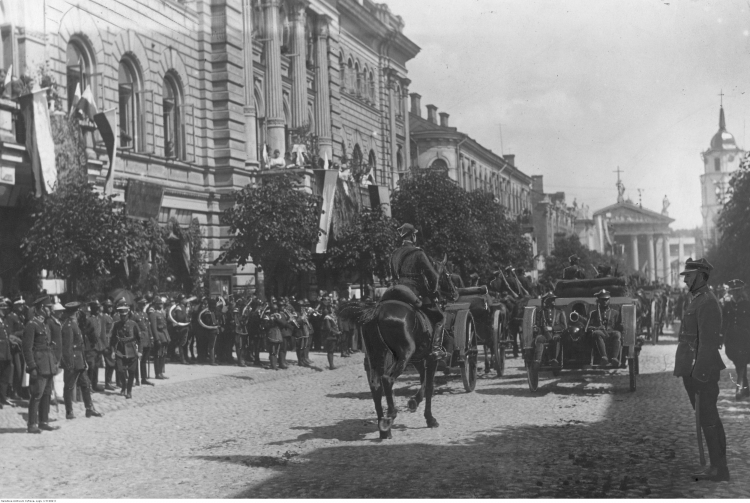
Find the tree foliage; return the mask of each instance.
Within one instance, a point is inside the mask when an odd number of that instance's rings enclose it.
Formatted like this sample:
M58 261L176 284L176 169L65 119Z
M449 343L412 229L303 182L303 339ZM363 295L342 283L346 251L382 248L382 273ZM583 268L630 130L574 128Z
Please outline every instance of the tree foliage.
M596 275L596 266L603 265L610 265L612 268L612 272L625 273L625 268L623 263L616 257L610 256L606 256L598 252L590 250L581 243L578 235L573 234L569 236L556 236L554 247L550 255L546 260L545 270L542 276L542 282L549 284L553 284L558 280L562 279L564 268L570 264L568 260L571 255L576 255L580 258L579 263L579 267L583 270L587 277L592 278Z
M521 228L506 217L503 206L496 202L492 195L480 192L467 193L457 185L443 172L429 171L420 171L401 181L392 198L393 217L398 221L412 223L419 231L418 239L429 255L436 257L448 256L464 277L475 271L485 276L498 265L510 264L528 266L531 258L529 243L523 237Z
M244 266L250 260L262 266L265 272L266 290L271 294L284 294L290 276L300 272L313 270L312 249L319 236L319 210L320 198L299 190L296 184L295 174L281 173L276 175L264 177L262 185L248 186L234 193L235 204L224 211L221 217L222 225L229 226L230 239L219 259L222 263L234 262Z
M398 243L397 222L390 218L379 208L362 210L357 215L355 220L343 230L342 235L328 251L325 263L326 268L332 276L339 279L346 276L359 278L359 282L371 284L374 275L384 279L390 276L390 257L395 247Z

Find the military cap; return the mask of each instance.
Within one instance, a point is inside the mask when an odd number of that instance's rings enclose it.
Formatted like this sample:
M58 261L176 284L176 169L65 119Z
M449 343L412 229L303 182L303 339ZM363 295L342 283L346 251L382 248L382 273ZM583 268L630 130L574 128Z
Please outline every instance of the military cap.
M542 301L543 305L546 305L550 303L554 303L555 299L557 299L557 297L554 293L550 292L549 292L543 296L542 297Z
M745 287L745 282L739 279L733 279L728 282L726 286L728 291L730 291L742 289Z
M33 305L38 307L41 306L51 306L53 305L53 301L49 296L48 294L42 293L37 296L33 302Z
M143 297L139 297L135 299L135 303L139 305L148 303L147 299Z
M127 302L125 298L120 298L116 303L116 309L119 310L126 310L130 309L130 307Z
M574 254L570 256L568 260L569 260L570 263L572 263L580 260L580 256L579 258L576 254Z
M102 302L103 307L104 306L113 306L113 303L111 299L109 297Z
M514 271L515 269L514 270L513 266L509 265L504 268L504 272L510 273Z
M159 305L163 305L164 303L164 299L160 296L156 295L158 296L155 296L152 302L154 304Z
M75 301L64 304L64 307L66 311L74 311L78 310L81 306L81 302Z
M57 302L55 303L53 303L51 310L54 311L64 311L65 309L63 305L61 303Z
M701 258L697 260L693 260L692 258L688 258L685 265L685 269L679 275L684 275L690 272L695 271L699 271L709 273L714 268L705 258Z
M412 224L406 223L399 227L398 230L400 237L404 237L412 234L416 234L418 231Z
M607 300L611 298L611 296L610 292L604 289L603 289L593 295L598 298L600 300Z
M471 280L472 279L479 279L480 277L478 273L474 272L469 276Z
M199 300L197 296L192 296L186 299L187 304L188 303L195 303L199 302Z
M0 309L9 308L12 306L12 303L10 299L2 297L1 299L0 297Z
M13 299L13 304L16 305L21 305L25 304L25 301L22 296L19 295Z

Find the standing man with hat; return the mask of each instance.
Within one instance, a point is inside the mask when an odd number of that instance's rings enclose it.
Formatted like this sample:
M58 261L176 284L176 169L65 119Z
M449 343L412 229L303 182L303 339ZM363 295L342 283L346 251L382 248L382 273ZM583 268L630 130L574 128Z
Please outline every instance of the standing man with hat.
M139 368L139 374L140 384L145 385L153 386L154 384L148 380L148 361L153 345L153 338L151 334L148 320L145 312L144 312L147 302L145 298L140 297L136 299L136 308L132 314L132 318L138 326L140 333L140 350L141 354Z
M116 370L116 361L111 357L109 349L110 345L110 341L114 325L113 313L114 309L112 299L106 298L102 303L102 311L99 317L102 327L100 332L102 348L102 355L105 366L105 390L113 391L117 389L112 384L112 378ZM119 376L116 376L116 381L119 386L119 380Z
M51 345L55 358L58 363L58 366L62 358L62 334L61 336L62 324L61 319L64 312L64 308L59 302L54 302L51 308L51 316L46 321L49 327L51 336Z
M737 376L735 399L740 400L744 397L750 396L750 388L748 387L747 366L750 361L750 302L744 289L746 284L741 280L735 279L729 282L724 304L722 310L722 334L724 341L726 355L735 364Z
M6 319L6 323L11 334L15 336L19 342L22 340L27 319L25 302L22 296L18 295L13 301L12 310L8 315ZM13 371L12 386L10 396L12 398L17 398L21 392L23 377L25 373L25 363L23 357L22 343L17 344L11 344L11 352L13 363Z
M174 349L172 346L176 347L180 359L180 363L184 364L188 364L186 357L186 346L188 338L188 328L190 324L186 308L186 298L184 294L178 294L173 304L167 312L170 336L172 340L170 347L170 359L174 354Z
M119 318L114 325L110 345L112 355L116 362L117 371L120 375L121 393L127 399L132 398L132 389L138 364L139 352L139 342L141 338L139 326L130 316L130 308L125 299L123 298L118 300L116 308Z
M148 310L148 318L150 327L154 342L154 350L156 354L154 361L155 374L155 378L161 380L169 378L164 375L167 349L170 339L167 329L167 325L166 316L163 309L164 300L161 296L157 295L154 299L151 306Z
M585 279L586 277L584 273L578 265L580 258L574 254L569 257L569 261L570 265L563 270L563 280L581 279Z
M91 384L86 369L86 363L84 357L84 339L79 327L76 314L81 306L81 302L72 302L64 305L65 312L63 316L61 333L62 341L62 353L61 366L64 371L64 389L63 394L66 411L66 419L70 420L75 418L73 410L73 397L77 385L80 385L87 418L94 417L100 417L104 415L95 410L91 396Z
M24 357L27 365L27 371L30 375L30 397L28 409L28 433L41 433L42 430L51 431L58 429L49 425L49 412L54 375L58 372L58 366L51 347L51 335L46 320L50 317L52 302L49 296L42 294L34 302L33 311L24 331L23 346Z
M93 392L103 392L104 388L98 388L98 375L102 354L105 348L102 344L102 324L99 316L100 312L100 304L96 299L88 303L89 312L87 316L84 332L85 350L86 361L88 369L88 373Z
M12 333L9 326L5 321L6 316L10 306L10 301L4 298L0 298L0 410L4 405L11 406L13 405L7 401L9 388L12 384L13 376L13 362L12 345L21 345L21 340Z
M419 309L427 316L433 326L431 358L439 360L446 356L442 347L444 315L435 301L437 296L439 278L430 260L422 249L416 246L416 240L417 230L413 225L406 223L398 229L402 242L401 246L392 253L391 260L392 274L397 283L407 287L422 300L422 305Z
M694 260L690 257L686 262L685 268L681 273L691 295L690 301L682 320L675 359L674 375L683 379L683 383L695 412L709 450L710 466L704 470L693 475L696 480L728 481L730 477L726 457L726 437L717 407L720 373L725 367L719 352L722 315L719 303L707 284L712 266L705 258Z
M623 326L620 312L610 307L610 300L611 296L609 291L603 289L595 294L597 301L597 308L590 313L585 331L593 340L601 356L600 365L605 366L610 365L615 368L620 367L620 357Z
M560 367L559 357L561 333L567 328L567 323L563 312L555 307L555 300L557 297L552 293L547 293L542 299L542 308L536 312L535 332L536 336L534 340L534 359L533 363L538 370L541 365L545 345L549 345L549 364L553 367Z

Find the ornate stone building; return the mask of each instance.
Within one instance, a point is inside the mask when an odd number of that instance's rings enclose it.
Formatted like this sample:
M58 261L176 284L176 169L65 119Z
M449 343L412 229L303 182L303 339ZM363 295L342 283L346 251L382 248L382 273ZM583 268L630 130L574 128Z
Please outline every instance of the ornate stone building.
M292 132L304 127L319 138L320 153L337 162L344 156L372 165L377 183L392 188L409 153L407 102L408 84L406 65L420 49L403 34L404 22L383 4L362 0L0 0L0 38L3 69L13 64L14 73L32 74L45 63L62 88L66 111L76 87L90 90L100 111L117 108L120 132L115 191L124 200L133 181L146 182L164 189L157 216L163 222L172 217L185 224L196 218L203 227L210 263L217 257L228 230L219 225L220 211L232 201L226 195L250 182L259 166L265 144L270 152L291 150ZM0 128L7 125L1 155L17 169L15 192L27 191L29 164L23 145L14 144L8 121L0 116ZM232 266L209 267L212 291L229 291L234 287L253 286L254 266L239 270ZM102 186L108 160L97 133L90 132L89 177ZM0 223L13 217L9 198L0 208ZM18 257L0 256L0 270L17 261Z
M576 209L567 205L564 192L544 193L543 176L536 175L532 177L533 182L531 195L533 223L537 244L538 253L544 256L549 255L554 248L555 237L561 236L565 237L576 233Z

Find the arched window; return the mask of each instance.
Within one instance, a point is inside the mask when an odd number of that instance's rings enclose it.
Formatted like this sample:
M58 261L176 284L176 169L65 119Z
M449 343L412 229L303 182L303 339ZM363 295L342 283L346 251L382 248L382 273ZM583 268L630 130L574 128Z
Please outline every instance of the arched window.
M377 162L375 152L371 149L368 156L368 167L372 178L372 182L376 184L378 183L377 168Z
M71 107L77 86L82 94L87 88L91 87L91 91L96 95L94 87L94 76L95 72L93 58L86 44L82 41L76 38L71 38L67 46L66 62L68 111Z
M397 150L397 171L400 171L398 172L404 171L404 161L403 150L401 146L399 146Z
M372 71L370 71L369 74L369 81L368 90L369 98L372 103L375 103L375 98L376 94L375 89L375 83L374 76Z
M135 62L126 56L120 62L118 76L120 144L121 148L137 151L142 149L142 91L142 84L139 71Z
M168 73L164 78L162 91L163 103L164 139L164 147L165 157L183 159L185 158L184 131L184 123L183 119L184 109L181 88L176 77Z
M351 58L348 61L346 74L347 78L345 85L347 92L354 93L354 82L357 80L354 76L354 71L355 71L353 62Z
M430 169L443 171L447 171L448 170L448 166L445 160L438 158L433 161L430 166Z
M360 70L359 63L355 63L355 65L354 69L356 82L355 83L355 92L358 97L362 97L362 76Z
M355 144L352 154L352 167L361 167L363 162L363 155L359 144Z
M342 90L346 91L346 84L348 76L347 75L347 67L345 63L344 57L342 53L340 53L339 56L340 85Z

